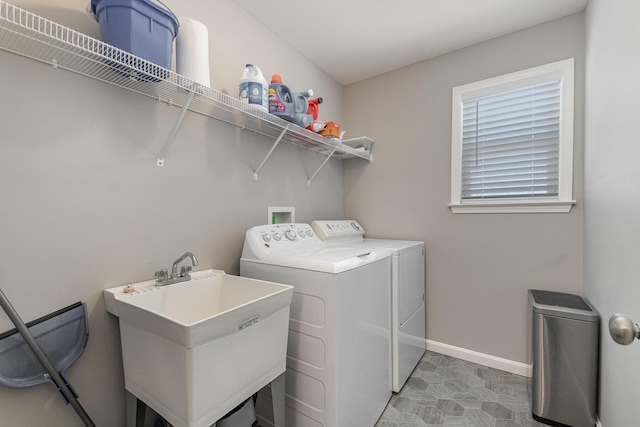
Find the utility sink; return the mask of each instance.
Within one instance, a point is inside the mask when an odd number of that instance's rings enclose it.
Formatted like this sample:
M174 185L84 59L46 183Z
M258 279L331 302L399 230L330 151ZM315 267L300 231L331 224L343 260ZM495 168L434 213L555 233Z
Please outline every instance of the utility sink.
M176 427L208 427L285 371L289 312L293 291L292 286L229 275L217 269L192 273L190 281L159 287L152 280L104 290L106 310L119 318L126 389L155 410Z

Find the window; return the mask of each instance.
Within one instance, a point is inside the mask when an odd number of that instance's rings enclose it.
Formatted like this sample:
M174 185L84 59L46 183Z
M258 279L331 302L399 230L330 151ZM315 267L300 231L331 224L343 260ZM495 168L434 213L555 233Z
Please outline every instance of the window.
M568 212L575 203L572 199L573 134L573 58L550 64L454 88L453 97L451 208L454 213L529 212Z

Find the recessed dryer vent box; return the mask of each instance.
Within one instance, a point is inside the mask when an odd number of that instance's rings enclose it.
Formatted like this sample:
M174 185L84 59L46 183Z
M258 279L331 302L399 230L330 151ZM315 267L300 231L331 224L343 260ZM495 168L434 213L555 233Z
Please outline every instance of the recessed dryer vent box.
M272 224L295 223L295 207L268 207L268 215L267 224Z

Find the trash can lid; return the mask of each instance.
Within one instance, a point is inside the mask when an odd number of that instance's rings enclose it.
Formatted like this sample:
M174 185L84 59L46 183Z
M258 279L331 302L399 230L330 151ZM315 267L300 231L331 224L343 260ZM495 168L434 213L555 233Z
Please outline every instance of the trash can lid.
M599 322L599 315L593 307L585 300L580 296L571 294L551 291L528 289L528 298L534 313L549 315L558 317L595 322Z

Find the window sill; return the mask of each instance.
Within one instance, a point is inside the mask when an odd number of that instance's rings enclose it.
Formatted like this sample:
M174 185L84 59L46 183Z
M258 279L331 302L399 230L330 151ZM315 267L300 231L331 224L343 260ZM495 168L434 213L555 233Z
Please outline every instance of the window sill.
M555 201L488 201L476 202L454 203L449 204L452 213L568 213L577 202L575 200L561 201L553 200Z

